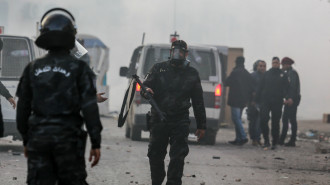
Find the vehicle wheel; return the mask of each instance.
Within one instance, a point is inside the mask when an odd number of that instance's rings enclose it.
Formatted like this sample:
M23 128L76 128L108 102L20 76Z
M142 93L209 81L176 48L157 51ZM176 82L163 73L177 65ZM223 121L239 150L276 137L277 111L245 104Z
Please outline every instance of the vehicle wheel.
M131 133L131 129L128 125L128 123L126 123L125 137L128 138L130 138Z
M141 139L141 129L133 125L131 129L129 130L131 131L130 134L132 140L135 141L140 141Z
M206 132L204 138L203 137L200 141L201 144L208 145L214 145L216 141L217 130L216 132L216 130L212 130L210 129L211 130L206 130Z

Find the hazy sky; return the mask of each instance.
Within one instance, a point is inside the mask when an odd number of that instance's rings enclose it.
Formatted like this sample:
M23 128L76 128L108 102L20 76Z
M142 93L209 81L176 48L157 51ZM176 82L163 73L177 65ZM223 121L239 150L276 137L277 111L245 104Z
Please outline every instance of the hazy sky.
M71 0L0 0L0 25L6 26L5 30L7 34L34 36L36 28L35 22L39 21L43 13L47 10L54 7L61 7L66 8L73 13L77 21L78 32L95 35L99 37L110 49L110 66L108 80L111 89L110 94L110 110L118 110L120 106L128 80L119 77L119 66L127 66L134 48L141 44L142 33L146 32L145 43L168 43L170 34L177 30L181 39L186 40L188 44L210 44L244 48L244 55L246 59L246 68L251 70L253 62L259 59L265 60L270 68L272 56L277 56L281 58L288 56L296 61L294 68L300 73L302 101L298 109L298 119L321 119L324 112L330 113L330 30L330 3L325 0L175 0L115 0L95 0L91 1ZM176 8L176 19L174 19L174 4Z

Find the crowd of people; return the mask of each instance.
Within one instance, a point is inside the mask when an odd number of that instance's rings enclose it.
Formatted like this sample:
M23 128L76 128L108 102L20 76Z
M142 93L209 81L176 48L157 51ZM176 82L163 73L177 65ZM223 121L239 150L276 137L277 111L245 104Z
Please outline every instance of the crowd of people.
M251 74L245 69L244 62L244 57L237 57L235 67L229 76L225 79L225 85L229 87L228 104L231 108L231 114L235 127L236 137L233 141L229 141L230 144L237 145L245 145L248 141L247 135L244 131L241 118L244 107L247 107L247 112L249 124L249 135L253 145L267 148L276 149L278 145L284 145L290 147L296 146L297 124L296 116L297 114L297 108L301 100L299 75L293 68L294 60L288 57L284 57L281 61L278 57L272 57L272 67L266 71L266 62L263 60L257 60L253 66L253 71ZM285 143L286 138L289 126L290 122L292 132L290 140ZM269 121L271 117L271 132L272 140L270 143L269 134ZM282 131L280 135L280 121L282 117ZM264 140L262 145L261 138L261 134Z

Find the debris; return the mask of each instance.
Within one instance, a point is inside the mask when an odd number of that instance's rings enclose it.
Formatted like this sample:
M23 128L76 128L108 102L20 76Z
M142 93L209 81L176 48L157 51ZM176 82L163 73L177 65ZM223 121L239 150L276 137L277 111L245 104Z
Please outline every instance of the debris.
M17 156L22 154L19 152L12 152L12 155L16 155Z
M241 179L237 179L234 181L238 182L241 182Z
M108 150L111 148L108 146L105 148Z
M194 175L188 175L184 177L191 177L196 178L196 175L192 174Z
M305 135L308 137L314 137L317 132L316 130L310 130L306 132L305 131Z
M280 160L285 160L285 159L280 157L276 157L273 159Z
M201 182L200 185L205 185L205 182Z
M227 177L227 175L222 176L225 177Z
M13 177L13 180L17 180L17 177Z
M280 179L288 179L290 177L282 176L281 175Z
M130 172L126 172L126 174L130 174Z
M213 156L213 159L220 159L220 156Z

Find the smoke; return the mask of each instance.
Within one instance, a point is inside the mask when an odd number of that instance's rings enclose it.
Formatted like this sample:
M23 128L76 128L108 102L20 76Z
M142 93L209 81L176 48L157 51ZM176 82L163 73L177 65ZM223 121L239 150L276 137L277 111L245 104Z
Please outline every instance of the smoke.
M271 65L271 59L274 55L281 58L288 56L296 61L294 67L300 75L302 100L298 110L298 119L320 119L323 113L330 112L330 89L328 84L330 79L330 62L330 36L329 32L330 28L330 4L325 1L311 0L251 0L247 1L233 0L229 1L221 0L173 0L169 1L153 0L123 0L119 1L111 0L80 1L76 0L67 1L60 0L55 1L45 0L0 0L0 7L8 7L0 9L0 25L4 25L6 34L35 36L36 28L35 24L46 10L55 7L64 7L73 13L76 19L79 33L85 33L97 36L110 48L110 65L108 80L111 89L110 96L110 109L119 110L125 89L127 85L127 79L119 77L119 66L128 66L133 49L141 44L142 33L146 31L146 43L168 43L170 34L176 30L188 44L213 44L244 48L244 54L246 58L246 67L251 70L254 62L259 59L266 60L268 69ZM176 15L174 20L174 7L176 3Z

